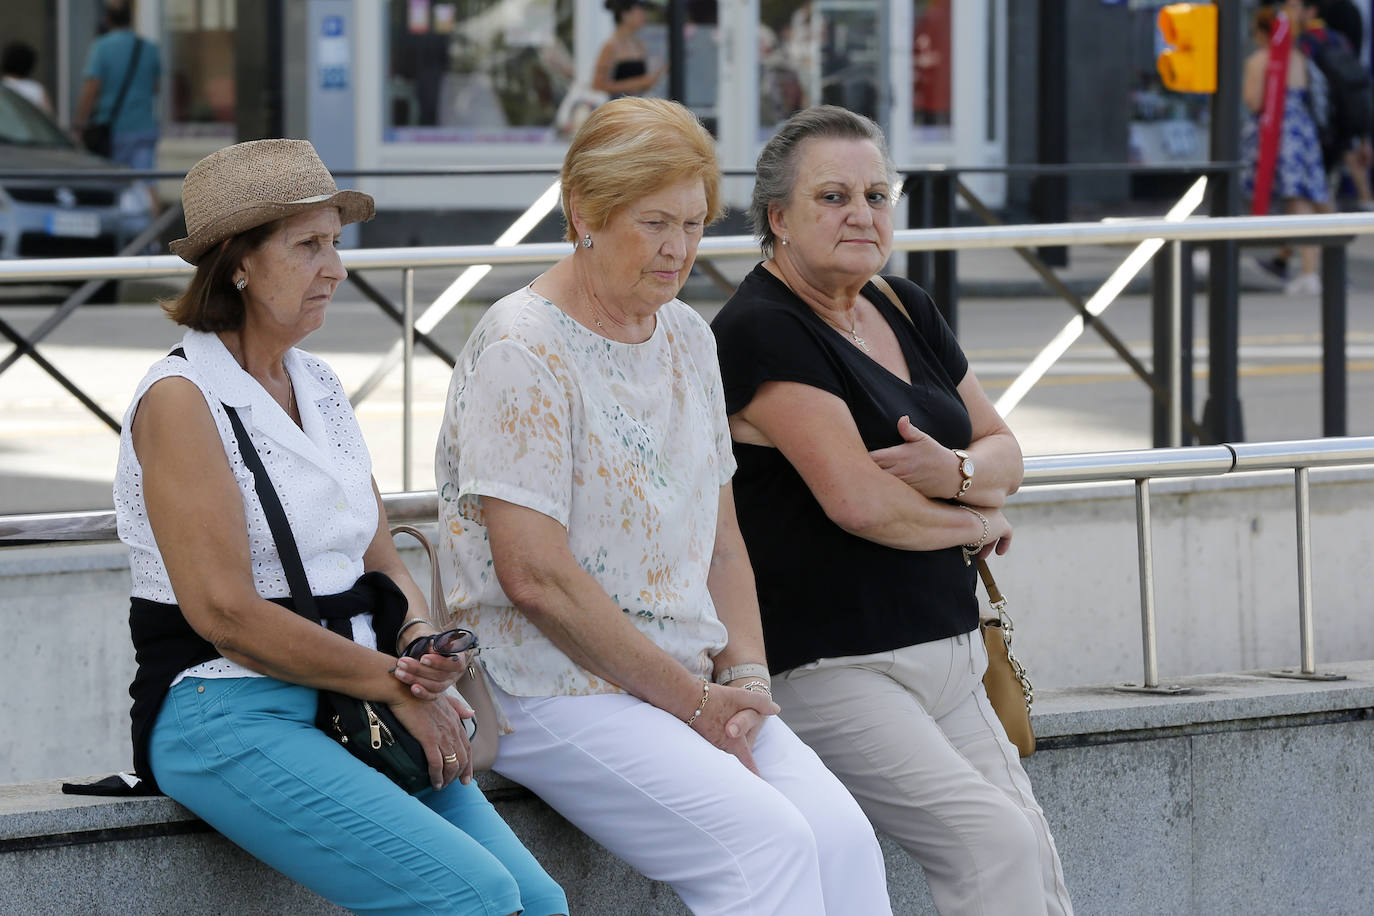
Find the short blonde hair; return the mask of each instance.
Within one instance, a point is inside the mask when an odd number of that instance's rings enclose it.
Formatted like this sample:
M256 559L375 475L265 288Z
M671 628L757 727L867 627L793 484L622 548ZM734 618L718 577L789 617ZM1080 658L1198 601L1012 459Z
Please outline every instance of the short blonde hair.
M561 172L561 201L566 223L565 238L576 243L577 234L572 221L572 198L576 195L580 215L591 230L603 228L616 210L659 190L685 180L700 179L706 195L708 225L718 219L723 209L720 197L721 172L713 139L693 113L678 103L664 99L626 97L610 101L597 108L576 133L568 149Z

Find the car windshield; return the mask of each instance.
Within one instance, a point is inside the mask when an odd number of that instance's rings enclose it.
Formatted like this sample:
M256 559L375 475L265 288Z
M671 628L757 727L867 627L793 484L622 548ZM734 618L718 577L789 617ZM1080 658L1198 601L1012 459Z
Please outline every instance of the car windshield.
M8 89L0 88L0 143L27 146L71 148L73 144L60 128L39 110Z

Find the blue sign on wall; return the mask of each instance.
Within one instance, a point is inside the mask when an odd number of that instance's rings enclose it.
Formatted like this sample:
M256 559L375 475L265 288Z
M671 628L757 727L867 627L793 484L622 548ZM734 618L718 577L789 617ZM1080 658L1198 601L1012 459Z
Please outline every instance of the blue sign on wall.
M321 90L343 90L349 88L351 57L348 40L345 36L345 18L341 15L327 15L321 18L321 35L317 45L318 71Z

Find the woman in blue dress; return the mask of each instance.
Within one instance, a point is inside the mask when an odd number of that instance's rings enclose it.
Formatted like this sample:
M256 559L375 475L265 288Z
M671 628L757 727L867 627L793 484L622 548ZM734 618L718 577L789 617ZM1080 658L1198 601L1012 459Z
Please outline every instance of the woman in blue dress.
M1320 106L1314 103L1315 84L1307 60L1294 43L1288 57L1280 142L1273 177L1272 196L1282 202L1283 212L1290 214L1312 213L1329 210L1329 197L1321 147L1314 112L1324 110L1324 100ZM1264 7L1255 12L1253 37L1257 48L1246 58L1243 75L1243 99L1249 114L1242 128L1243 185L1246 193L1253 196L1259 152L1260 119L1264 104L1265 75L1270 55L1270 34L1276 20L1275 7ZM1299 246L1300 271L1284 288L1289 295L1318 295L1322 289L1317 269L1317 247Z

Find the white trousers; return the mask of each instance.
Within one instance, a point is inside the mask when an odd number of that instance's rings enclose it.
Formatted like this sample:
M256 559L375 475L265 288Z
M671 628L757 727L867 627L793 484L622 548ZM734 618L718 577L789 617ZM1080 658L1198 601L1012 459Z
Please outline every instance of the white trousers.
M1030 914L1069 915L1072 907L1053 839L1018 756L989 703L981 681L988 662L984 643L977 632L879 654L826 659L790 670L773 679L773 692L784 720L811 747L850 790L874 825L897 840L925 870L934 903L943 916Z
M625 694L532 698L511 696L492 686L515 731L502 737L494 770L530 789L577 827L645 875L669 883L694 913L739 916L890 914L884 864L874 831L853 798L812 752L779 720L771 717L760 730L752 752L762 779L666 712Z

